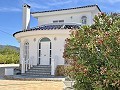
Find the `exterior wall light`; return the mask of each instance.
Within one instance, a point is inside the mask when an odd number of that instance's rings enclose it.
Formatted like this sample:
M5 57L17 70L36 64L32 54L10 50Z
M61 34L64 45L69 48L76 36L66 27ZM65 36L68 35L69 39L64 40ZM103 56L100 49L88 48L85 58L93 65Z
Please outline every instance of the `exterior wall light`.
M34 38L33 40L35 43L36 39L36 38Z
M57 39L55 36L54 38L55 42Z

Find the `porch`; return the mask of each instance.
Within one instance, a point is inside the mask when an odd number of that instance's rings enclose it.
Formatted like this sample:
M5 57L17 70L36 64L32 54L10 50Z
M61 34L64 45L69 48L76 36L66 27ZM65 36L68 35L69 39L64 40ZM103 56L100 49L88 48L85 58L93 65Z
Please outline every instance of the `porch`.
M51 64L49 65L43 65L37 64L39 65L33 65L33 63L32 63L34 59L34 57L31 58L26 60L24 59L22 60L21 69L21 74L24 76L33 76L42 77L40 76L45 77L50 77L55 75L56 63L55 61L57 60L53 59L51 60Z

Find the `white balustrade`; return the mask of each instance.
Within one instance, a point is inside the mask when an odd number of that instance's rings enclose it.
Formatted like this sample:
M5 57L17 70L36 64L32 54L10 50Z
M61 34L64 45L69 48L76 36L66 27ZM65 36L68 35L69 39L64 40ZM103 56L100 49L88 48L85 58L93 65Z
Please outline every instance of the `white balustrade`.
M22 68L21 73L25 73L25 71L26 71L32 67L33 66L33 62L32 62L34 58L33 55L31 58L26 60L23 58L22 63Z
M55 75L55 59L52 59L51 62L51 75Z
M51 75L55 75L55 69L57 65L56 61L58 61L58 57L59 56L55 55L54 59L51 60Z
M25 71L29 70L28 69L28 64L29 60L28 58L25 62Z
M28 67L30 70L31 66L31 59L29 59L28 63Z
M22 66L21 73L25 73L25 59L23 57L22 61L22 65L21 68Z
M32 56L30 62L30 67L33 67L33 64L34 56Z

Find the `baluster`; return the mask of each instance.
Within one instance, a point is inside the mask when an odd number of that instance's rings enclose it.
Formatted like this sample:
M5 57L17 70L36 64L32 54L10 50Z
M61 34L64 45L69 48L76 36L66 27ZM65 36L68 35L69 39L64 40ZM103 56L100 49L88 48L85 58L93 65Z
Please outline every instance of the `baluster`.
M29 70L31 66L31 60L30 58L28 62L29 64Z
M51 75L55 75L55 59L52 59L51 62Z
M25 68L27 72L27 70L28 60L27 58Z
M22 62L22 67L21 65L22 69L21 73L25 73L25 59L23 57Z

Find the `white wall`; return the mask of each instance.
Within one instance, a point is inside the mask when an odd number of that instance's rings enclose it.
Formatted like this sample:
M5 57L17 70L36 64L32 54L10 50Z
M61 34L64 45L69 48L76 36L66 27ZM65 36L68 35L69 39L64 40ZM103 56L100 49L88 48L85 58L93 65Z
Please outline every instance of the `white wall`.
M81 18L82 16L86 16L87 18L87 24L90 25L92 24L92 20L91 22L92 18L91 12L81 12L79 13L67 14L59 15L55 15L40 17L38 17L38 24L39 26L44 24L53 23L54 20L64 20L64 22L69 23L70 22L81 23ZM72 20L71 18L72 16Z
M64 30L64 33L63 30L50 30L49 32L45 31L44 32L43 34L39 34L35 31L24 32L22 33L16 34L16 38L17 37L19 38L21 42L19 43L21 43L20 46L20 52L21 56L20 54L21 57L20 58L22 62L23 58L23 54L24 56L23 52L24 44L26 41L29 42L29 57L30 59L33 55L34 57L33 65L37 65L38 61L38 43L40 39L46 37L50 39L52 44L52 59L54 59L56 55L58 56L57 65L62 65L64 64L64 60L63 56L64 48L65 40L68 36L69 38L69 30ZM46 34L50 32L51 32L51 34ZM32 34L34 35L31 35L30 33L33 32ZM27 34L26 36L21 36L24 35ZM33 40L36 39L36 41ZM55 33L56 31L56 35ZM55 39L56 37L56 41ZM62 33L59 33L60 32Z
M86 16L88 18L87 21L87 25L89 25L93 24L93 17L100 12L96 6L94 7L89 7L83 8L71 9L65 10L55 11L49 12L37 13L31 14L32 16L38 19L38 25L42 25L51 23L55 20L63 20L68 23L73 22L77 23L81 23L81 18L82 16ZM71 18L72 16L72 20Z

